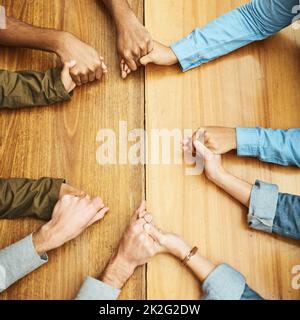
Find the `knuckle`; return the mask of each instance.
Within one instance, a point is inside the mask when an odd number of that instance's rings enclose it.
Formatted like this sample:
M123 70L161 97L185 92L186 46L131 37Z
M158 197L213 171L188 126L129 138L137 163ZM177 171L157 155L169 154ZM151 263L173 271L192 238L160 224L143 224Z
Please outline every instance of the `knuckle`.
M137 47L133 49L133 52L135 56L138 56L140 53L140 49L141 48Z
M127 59L131 59L132 57L131 51L129 50L125 50L124 53L124 57Z
M140 229L139 225L135 224L132 226L132 233L137 235L138 233L139 235Z
M147 46L147 42L143 42L141 43L140 43L139 47L141 50L145 50Z

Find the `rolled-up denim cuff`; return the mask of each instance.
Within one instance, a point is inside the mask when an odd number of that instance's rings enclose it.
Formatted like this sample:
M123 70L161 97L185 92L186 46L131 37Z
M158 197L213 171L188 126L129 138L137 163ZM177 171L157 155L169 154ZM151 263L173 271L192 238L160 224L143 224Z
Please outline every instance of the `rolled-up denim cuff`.
M46 254L39 256L33 244L32 235L31 235L18 242L0 251L0 292L6 289L11 285L17 281L41 266L48 262L48 258Z
M171 48L176 56L183 72L185 72L202 64L201 57L200 53L199 55L199 50L193 46L192 41L189 37L187 37L171 45Z
M259 133L257 129L258 128L237 128L236 130L237 142L237 152L238 156L245 157L257 157L259 154Z
M243 294L245 289L246 283L244 276L230 266L226 264L221 264L212 271L206 279L203 285L203 290L205 294L205 300L240 300Z
M76 298L76 300L116 300L118 297L121 291L110 286L96 279L89 277L88 276L81 288Z
M261 231L272 233L273 225L276 213L278 198L279 191L277 185L267 183L257 180L255 184L252 189L248 217L248 223L251 228Z

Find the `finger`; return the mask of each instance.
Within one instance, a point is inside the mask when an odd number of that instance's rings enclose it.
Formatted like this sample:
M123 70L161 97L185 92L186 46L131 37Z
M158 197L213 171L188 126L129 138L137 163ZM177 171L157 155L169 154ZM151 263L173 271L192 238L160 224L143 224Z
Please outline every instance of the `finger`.
M138 216L138 220L139 219L145 218L144 217L147 213L147 212L145 209L143 212L139 212Z
M185 146L189 146L191 142L191 139L190 138L186 138L188 139L184 139L182 142L182 145Z
M139 207L135 212L132 217L132 221L135 221L139 219L139 215L143 213L145 210L146 212L146 201L142 201L141 205Z
M96 222L97 222L103 219L106 214L108 213L109 209L110 208L105 207L97 213L92 219L89 223L88 226L90 226Z
M125 61L122 59L120 63L121 78L122 77L124 80L127 76L127 73L125 69Z
M149 53L153 51L154 47L154 42L152 38L148 43L148 52L146 53Z
M200 140L200 142L203 141L203 138L205 134L205 130L204 128L200 128L196 131L195 135L195 139Z
M198 156L202 156L205 160L206 161L207 161L211 160L214 155L209 149L200 142L197 140L192 144L195 146L196 150Z
M151 224L153 220L153 216L151 214L147 213L146 213L143 218L148 224Z
M156 241L161 244L163 241L163 234L154 226L150 224L145 224L144 227L145 232L149 235Z
M101 69L103 68L97 68L96 73L96 78L97 80L101 80L102 76L103 76L103 72L105 72Z
M104 73L108 73L108 68L104 62L102 61L101 67L102 69L103 74Z
M80 78L82 84L87 84L89 81L88 75L86 74L82 74L81 73Z
M78 63L74 60L72 60L70 61L65 63L63 67L62 73L66 75L69 75L70 73L70 69L71 69Z
M104 204L102 199L99 197L97 197L92 200L92 204L94 207L96 211L97 212L104 208Z
M71 74L73 80L76 84L77 86L81 86L82 84L81 79L79 75L73 75Z
M137 66L134 60L132 59L128 60L126 60L126 63L128 66L132 71L136 71L137 70Z
M153 62L152 55L151 51L148 55L146 55L140 59L140 61L141 65L145 66L148 65L148 64Z
M96 73L94 72L90 72L88 76L89 82L91 82L95 81L96 77Z
M192 149L192 154L195 158L197 154L197 151L194 144L195 141L199 141L200 139L204 134L204 129L201 128L199 129L193 134L192 141L193 142L192 147L193 151ZM202 142L202 139L201 140Z

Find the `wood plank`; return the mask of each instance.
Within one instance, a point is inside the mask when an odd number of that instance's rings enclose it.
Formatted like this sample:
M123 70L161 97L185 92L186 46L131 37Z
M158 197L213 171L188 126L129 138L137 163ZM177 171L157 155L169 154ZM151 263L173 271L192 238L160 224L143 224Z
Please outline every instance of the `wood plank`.
M267 41L251 45L216 61L184 74L177 68L148 67L146 74L146 106L148 135L153 128L180 129L191 128L195 129L203 125L238 126L262 126L279 128L299 127L300 120L299 103L300 93L298 89L300 65L299 56L299 33L289 28ZM158 224L164 229L179 233L193 245L198 245L202 254L217 263L226 262L236 268L246 276L249 284L267 299L300 299L300 290L292 290L292 266L299 264L300 256L299 243L249 230L246 224L246 210L240 205L201 176L186 176L183 165L147 165L147 197L150 209L155 214ZM147 0L145 10L146 25L156 39L166 44L170 44L186 35L197 26L204 25L216 17L248 1L245 0L163 0ZM176 261L169 256L158 256L149 263L147 271L147 293L149 299L198 299L201 295L200 286L193 276ZM300 194L300 171L294 168L285 168L261 163L257 160L241 159L232 154L224 157L225 166L238 176L252 183L257 178L279 184L281 191Z
M77 90L71 102L51 107L0 113L0 176L5 177L24 177L37 178L43 176L65 177L68 182L85 190L93 195L101 195L111 209L104 221L94 226L80 237L60 249L50 253L50 260L47 265L20 281L1 295L0 299L73 299L86 276L98 276L106 264L134 210L144 196L144 166L100 166L96 160L96 151L100 144L96 142L96 135L101 128L110 128L118 132L119 120L128 121L128 129L141 128L144 124L144 76L142 71L134 74L125 82L119 78L118 61L115 46L115 36L112 22L100 1L85 0L81 1L62 0L22 1L0 1L6 7L8 14L38 26L60 28L72 32L97 49L105 58L110 70L108 77L102 84L88 85ZM45 70L55 63L55 55L24 49L8 49L0 48L0 68L12 70L30 69ZM36 229L40 223L32 220L12 221L0 221L0 248L15 242ZM125 287L121 299L141 299L145 297L145 279L144 268L140 268ZM132 0L131 5L143 20L143 1Z

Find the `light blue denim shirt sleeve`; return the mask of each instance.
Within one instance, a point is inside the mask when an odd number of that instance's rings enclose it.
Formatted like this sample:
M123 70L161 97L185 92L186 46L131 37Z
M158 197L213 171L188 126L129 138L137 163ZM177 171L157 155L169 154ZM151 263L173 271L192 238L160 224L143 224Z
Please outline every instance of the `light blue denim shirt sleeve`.
M100 281L90 277L88 277L85 281L80 290L76 298L76 300L116 300L118 297L121 291L110 286Z
M225 55L254 41L262 40L278 32L282 29L291 24L297 13L292 10L294 6L299 5L299 0L254 0L216 19L204 27L196 29L185 38L171 46L171 47L178 59L183 71L187 71L219 57Z
M260 181L258 180L253 187L251 194L248 218L249 226L254 229L270 233L275 233L285 237L300 240L300 196L281 193L278 192L278 186Z
M230 266L226 264L221 264L214 269L209 275L206 279L203 284L203 290L205 295L204 299L207 300L262 300L263 298L249 287L246 283L244 276Z
M48 258L46 254L41 257L37 254L32 241L32 234L24 239L4 249L0 250L0 292L4 291L14 283L25 276L43 265L48 262Z
M227 264L221 264L212 271L206 279L203 284L203 290L205 295L204 300L240 300L245 290L246 282L244 276L242 275Z
M237 152L238 156L249 157L255 157L265 162L267 162L287 166L291 165L300 167L300 128L285 130L279 130L261 128L237 128Z

